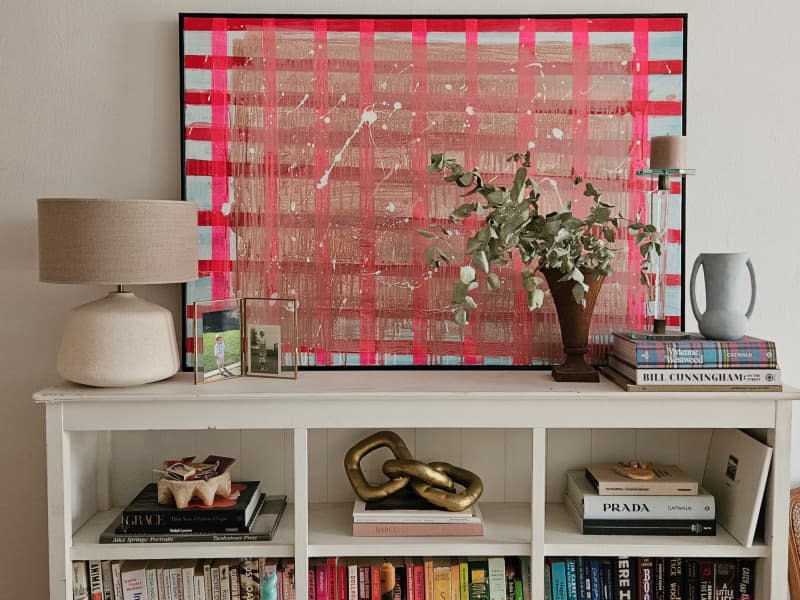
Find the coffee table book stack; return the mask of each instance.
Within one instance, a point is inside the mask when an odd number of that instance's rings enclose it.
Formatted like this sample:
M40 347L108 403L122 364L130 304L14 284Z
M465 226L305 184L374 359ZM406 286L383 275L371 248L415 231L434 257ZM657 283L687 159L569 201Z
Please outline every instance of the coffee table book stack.
M477 503L464 511L454 512L439 508L414 495L400 492L400 494L377 501L365 501L356 498L353 510L353 525L352 532L354 537L399 537L432 536L484 536L483 516Z
M260 481L244 481L230 484L234 495L229 499L216 496L211 506L204 506L200 498L192 498L187 508L180 509L172 505L158 504L157 499L157 483L147 484L113 522L101 533L99 540L100 544L138 543L211 542L250 542L271 540L286 506L286 495L267 495L262 493Z
M657 465L653 466L654 478L647 480L630 479L616 472L614 464L589 465L583 470L572 470L567 473L567 490L565 496L565 504L582 534L625 535L677 535L710 536L716 535L715 500L713 496L698 486L698 482L673 465Z
M601 367L601 372L612 381L627 391L653 392L668 391L702 391L725 392L735 391L764 392L782 391L781 372L778 366L775 342L747 336L735 341L708 340L697 334L676 334L669 339L653 339L646 333L631 332L627 333L614 333L613 350L609 357L607 367Z

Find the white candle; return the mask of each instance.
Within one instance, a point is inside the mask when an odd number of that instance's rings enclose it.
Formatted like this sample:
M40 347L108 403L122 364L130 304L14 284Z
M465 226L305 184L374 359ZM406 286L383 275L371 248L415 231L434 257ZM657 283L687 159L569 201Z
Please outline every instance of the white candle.
M687 169L686 136L656 136L651 139L650 166L651 169Z

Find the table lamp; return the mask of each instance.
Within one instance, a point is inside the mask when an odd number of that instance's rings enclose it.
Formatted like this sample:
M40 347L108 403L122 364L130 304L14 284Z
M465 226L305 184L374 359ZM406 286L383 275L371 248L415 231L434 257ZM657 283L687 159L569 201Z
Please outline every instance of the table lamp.
M39 266L40 282L115 285L117 289L104 298L73 308L66 321L57 360L57 372L66 380L97 387L125 387L157 381L174 375L181 366L171 311L139 298L125 289L125 285L173 283L193 280L197 278L198 235L196 206L190 202L162 200L121 200L65 198L43 198L38 200Z

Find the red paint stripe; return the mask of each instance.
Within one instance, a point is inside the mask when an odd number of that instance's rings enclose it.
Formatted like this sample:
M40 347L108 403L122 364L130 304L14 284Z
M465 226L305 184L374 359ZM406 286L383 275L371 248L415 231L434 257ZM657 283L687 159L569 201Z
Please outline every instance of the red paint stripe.
M214 259L210 260L198 260L198 269L200 273L230 273L233 268L233 261L221 259Z
M679 287L682 282L682 276L679 274L667 274L665 277L666 285L672 287Z
M592 32L622 32L631 30L631 19L611 17L586 20ZM226 19L225 30L230 31L257 30L263 28L266 19L257 17L231 17ZM375 19L375 32L411 32L413 20L394 18ZM572 32L571 19L530 18L538 31L559 32ZM480 31L500 31L513 32L517 31L518 20L513 18L479 19ZM457 32L464 31L464 21L460 19L430 19L420 19L425 22L429 31L445 32L450 31ZM275 26L276 30L287 30L312 31L314 27L313 20L308 18L298 18L282 17L276 20ZM649 27L651 31L682 31L683 21L679 18L664 18L654 17L649 19ZM356 32L360 31L360 19L332 19L318 19L326 22L326 29L331 31ZM184 31L210 31L218 26L211 17L185 17L184 22Z
M329 151L328 127L322 119L328 108L327 100L329 92L328 83L327 19L315 19L313 23L314 41L314 85L312 101L317 123L313 134L314 146L314 179L319 185L314 190L315 208L315 241L318 250L313 258L318 268L317 291L320 306L331 309L331 275L330 262L331 256L329 235L330 185L322 185L322 179L333 159L333 155ZM333 327L332 319L322 317L319 321L320 331L315 356L317 364L329 365L333 339L332 333Z
M226 103L218 102L211 105L212 119L212 162L216 164L226 164L228 158L227 147L227 137L221 133L228 125ZM225 173L211 172L211 191L212 207L214 212L221 212L223 206L228 200L228 181ZM230 255L229 237L227 228L213 228L211 254L213 260L227 259ZM227 20L215 18L212 22L212 54L222 54L227 52ZM230 272L222 273L217 271L212 275L211 288L211 299L229 298L231 292L230 279ZM213 69L212 74L212 83L213 97L217 99L224 97L227 87L227 69Z
M649 37L647 19L635 19L633 24L634 34L634 53L632 62L635 68L633 78L631 111L634 119L634 125L632 141L634 145L630 162L629 182L636 181L635 171L646 168L646 159L649 155L648 132L648 97L649 93L648 76ZM631 237L628 247L628 271L631 275L627 303L627 325L635 329L641 329L644 325L645 319L642 290L640 286L633 283L638 279L640 253ZM631 215L646 214L646 192L632 187L630 191Z
M360 135L358 140L360 161L359 178L360 212L360 246L363 264L360 274L360 284L361 290L359 310L359 353L361 365L377 365L377 349L376 345L377 333L375 308L376 304L375 247L376 228L375 223L375 197L377 193L374 176L374 157L369 135ZM360 21L361 27L359 38L359 61L361 65L359 99L361 112L372 108L374 87L374 42L375 24L374 20L365 19Z
M425 173L429 160L429 152L424 131L428 125L428 91L427 24L426 19L414 19L412 23L412 89L418 92L419 101L415 108L416 115L412 117L412 129L414 138L419 137L422 141L413 145L411 153L412 171L420 174ZM428 306L429 284L425 279L421 285L412 291L412 347L413 365L424 365L427 361L427 330L428 318L423 315ZM427 181L431 178L421 174L412 185L412 215L415 220L426 219L429 214ZM424 258L425 245L424 238L414 239L413 264L425 265ZM436 150L443 151L443 147Z
M505 283L512 291L515 310L520 317L513 331L513 345L511 349L514 364L529 364L532 358L532 352L535 341L533 335L533 322L527 306L527 294L521 284L520 273L523 267L521 260L517 257L510 269ZM537 104L536 97L537 82L542 73L535 69L530 77L522 77L518 79L519 91L517 98L517 107L518 121L516 147L516 152L524 152L532 141L536 145L531 150L531 164L535 166L537 153L542 151L536 136L536 118L539 113L534 110ZM532 19L521 19L519 27L518 55L517 62L520 66L536 62L536 21Z
M589 33L587 21L577 18L574 22L572 50L573 56L574 72L572 80L573 123L572 128L572 160L575 171L582 176L588 175L588 156L587 152L589 104L588 99L588 92L590 85L587 64L589 60Z
M272 264L265 264L263 268L265 283L258 291L267 297L275 293L282 297L287 297L281 289L281 277L277 262L280 255L279 243L280 239L280 208L278 194L278 183L279 173L278 154L280 150L278 110L278 90L275 49L276 44L275 19L267 19L262 36L262 44L264 56L263 76L266 98L263 108L264 122L263 130L266 135L263 165L265 172L263 203L265 220L264 227L266 234L262 241L262 256L265 261L270 260Z
M195 55L185 55L183 68L195 70L229 69L260 71L264 69L264 58L248 58L235 56ZM624 65L617 62L601 61L589 61L586 66L589 75L633 75L635 66L631 63ZM314 59L281 58L276 56L275 68L282 72L304 73L313 70ZM682 60L660 61L649 61L649 73L660 74L681 74L683 70ZM430 71L439 74L463 74L464 63L454 61L437 61L430 64ZM539 61L548 75L571 75L574 71L574 65L569 62L545 62ZM481 75L507 75L509 66L507 62L482 62L481 67ZM336 59L337 73L359 74L360 65L357 60ZM374 73L392 75L396 73L396 61L375 61ZM520 63L514 67L522 70L527 63Z
M681 230L669 229L666 233L666 239L667 243L680 245L682 241L682 234Z

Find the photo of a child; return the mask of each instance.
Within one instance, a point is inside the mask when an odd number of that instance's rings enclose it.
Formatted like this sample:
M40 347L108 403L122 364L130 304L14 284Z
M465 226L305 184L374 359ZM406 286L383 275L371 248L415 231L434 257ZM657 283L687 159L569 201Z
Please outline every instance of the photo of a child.
M281 333L280 326L253 324L248 327L248 374L255 375L280 375L281 371L280 351Z
M207 311L202 314L202 339L203 357L202 381L206 383L240 376L242 374L241 347L240 311L237 307L215 311Z

